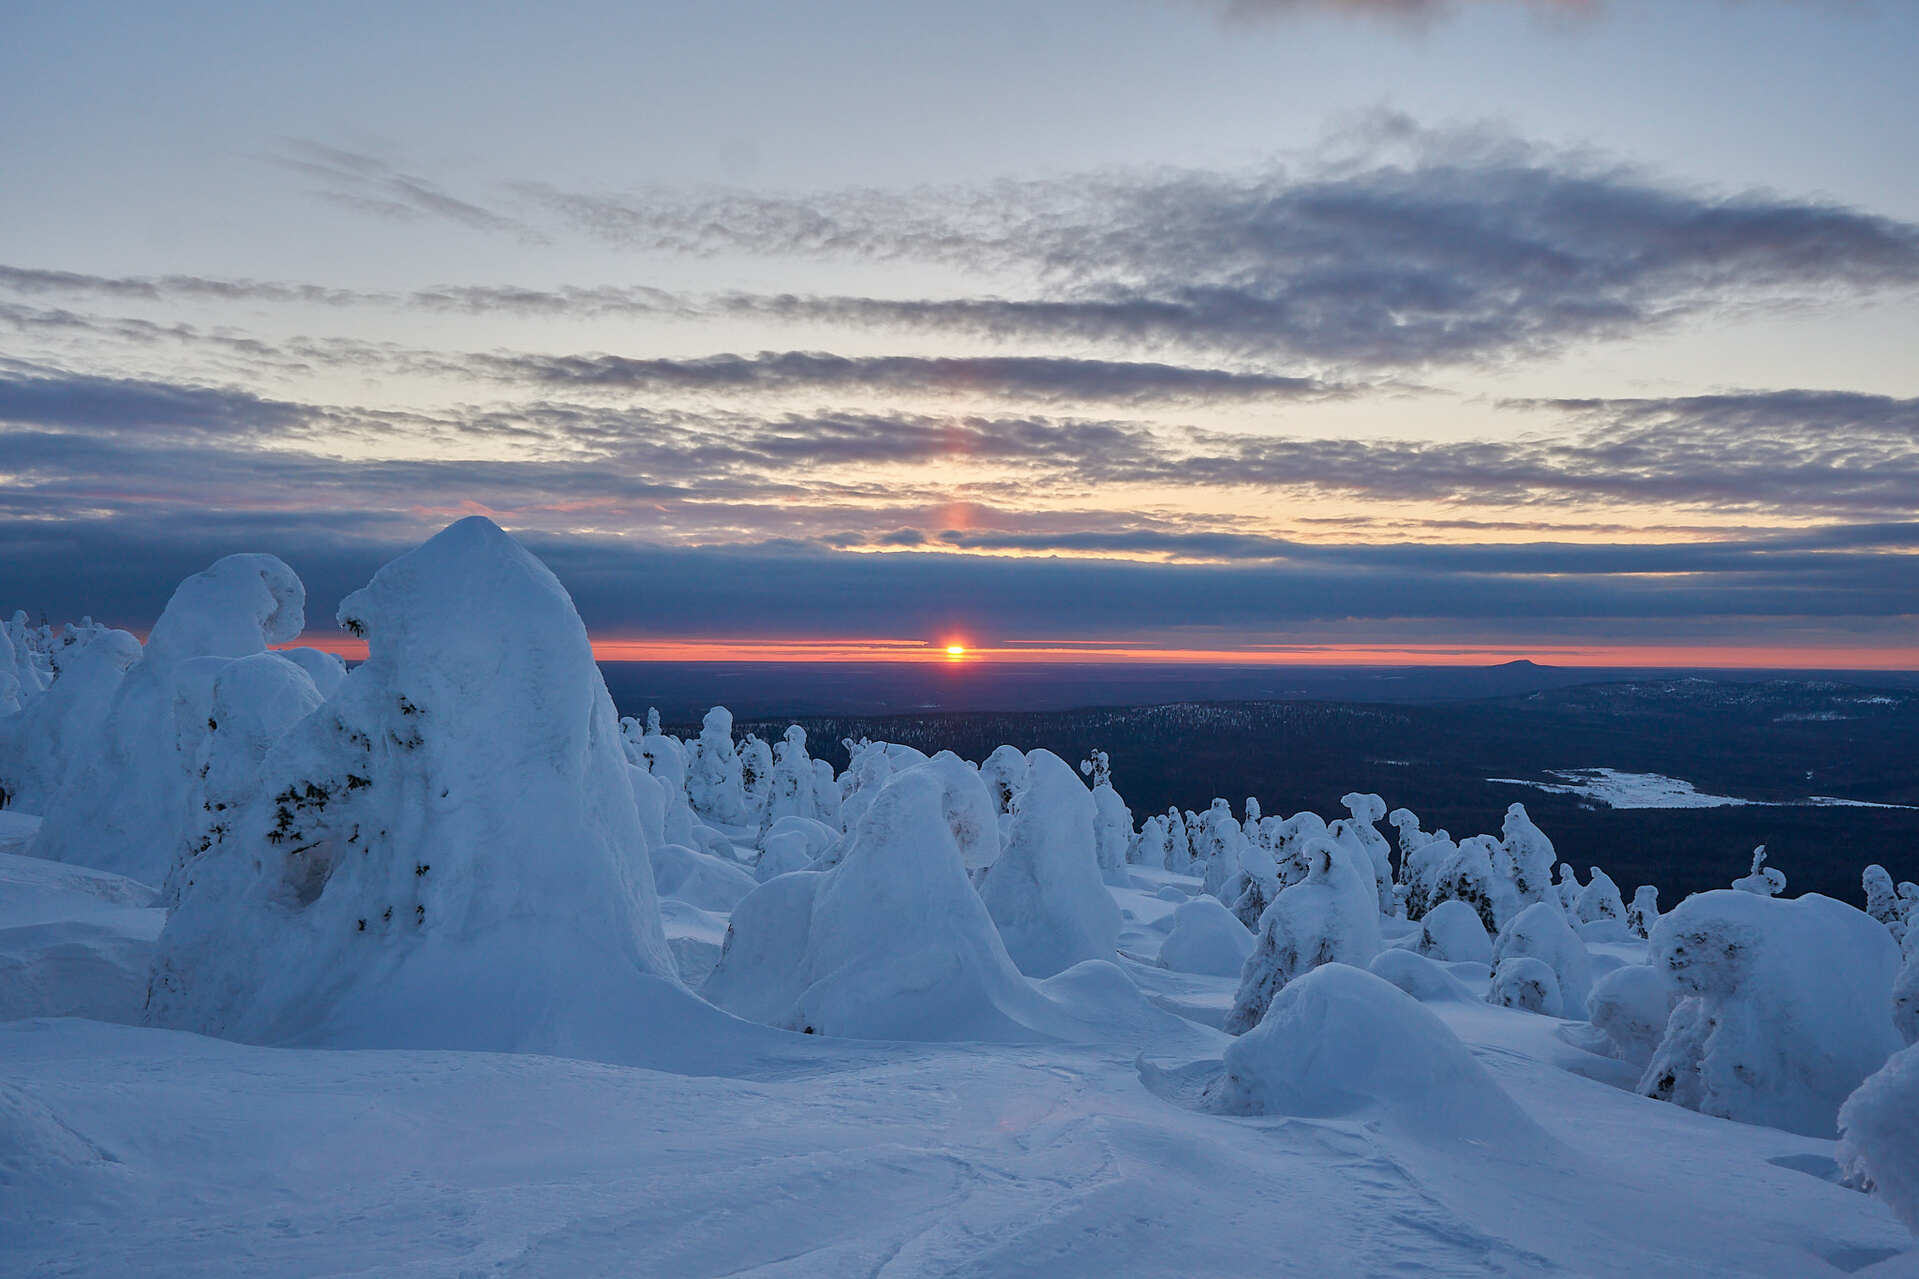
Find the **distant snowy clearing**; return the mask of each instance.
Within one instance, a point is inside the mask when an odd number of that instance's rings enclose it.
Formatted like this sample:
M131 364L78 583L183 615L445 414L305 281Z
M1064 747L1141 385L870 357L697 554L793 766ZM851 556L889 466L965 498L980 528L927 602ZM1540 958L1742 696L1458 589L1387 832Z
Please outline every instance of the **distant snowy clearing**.
M1652 773L1630 773L1608 768L1567 770L1548 770L1550 776L1564 779L1558 783L1515 778L1489 778L1489 782L1531 787L1548 793L1575 795L1618 809L1665 809L1746 806L1799 807L1848 807L1898 809L1913 807L1819 795L1790 801L1762 801L1700 792L1688 781Z

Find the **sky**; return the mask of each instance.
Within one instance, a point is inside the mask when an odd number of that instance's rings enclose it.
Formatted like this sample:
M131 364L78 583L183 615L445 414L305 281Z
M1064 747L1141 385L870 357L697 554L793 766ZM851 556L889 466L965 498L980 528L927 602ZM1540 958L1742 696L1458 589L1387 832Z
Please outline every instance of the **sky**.
M550 563L608 655L942 657L948 643L995 655L1271 661L1536 660L1607 665L1919 667L1919 6L1891 0L1243 0L640 5L41 5L10 14L0 73L0 610L148 627L178 580L231 551L271 550L307 581L314 639L334 639L333 607L387 559L464 514L489 514Z

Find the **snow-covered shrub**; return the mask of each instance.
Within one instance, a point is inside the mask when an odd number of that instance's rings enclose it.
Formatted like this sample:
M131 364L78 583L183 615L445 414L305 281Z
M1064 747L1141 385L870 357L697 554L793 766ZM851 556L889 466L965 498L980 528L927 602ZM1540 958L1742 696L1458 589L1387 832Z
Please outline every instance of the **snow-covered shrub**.
M1255 948L1243 967L1234 1005L1224 1025L1228 1033L1241 1034L1258 1023L1277 993L1297 977L1321 965L1336 962L1365 967L1381 949L1380 919L1370 865L1361 865L1350 849L1323 837L1307 847L1308 878L1281 891L1261 917Z
M1499 852L1498 842L1484 835L1461 840L1456 846L1442 836L1421 847L1413 859L1423 887L1424 914L1445 901L1461 901L1475 910L1488 934L1495 932L1513 915L1514 903L1512 884L1495 870L1494 858Z
M1598 867L1590 867L1590 878L1575 903L1573 917L1582 923L1592 923L1605 920L1625 921L1627 912L1616 883Z
M1422 917L1412 948L1417 953L1444 962L1471 962L1492 965L1492 941L1477 910L1465 901L1451 900L1440 903Z
M1493 962L1496 968L1509 958L1528 956L1542 960L1554 972L1566 1016L1577 1019L1583 1015L1591 987L1590 959L1584 945L1555 903L1542 901L1524 909L1498 934L1493 947Z
M1084 959L1110 959L1117 951L1120 913L1101 876L1094 848L1095 803L1066 762L1047 750L1036 750L1027 755L1027 784L1015 796L1009 840L980 886L980 895L1021 973L1047 978Z
M1817 894L1786 900L1746 891L1717 890L1692 896L1661 918L1653 930L1648 956L1682 996L1638 1088L1642 1093L1718 1116L1821 1137L1832 1136L1839 1105L1900 1046L1890 1015L1892 985L1900 957L1885 929L1860 910Z
M1175 908L1172 928L1161 948L1159 959L1161 966L1173 971L1223 977L1238 976L1254 947L1254 936L1218 899L1202 894Z
M1891 930L1896 940L1902 940L1904 933L1904 914L1894 881L1883 866L1873 864L1866 867L1862 875L1862 885L1866 898L1866 912Z
M741 762L732 738L733 717L726 707L712 707L703 718L702 731L688 751L686 787L694 813L703 820L737 824L745 818L747 807L743 784Z
M933 768L922 766L891 775L870 802L843 860L834 870L783 875L759 886L734 909L719 963L701 990L707 998L739 1016L792 1030L831 1035L910 1040L1006 1039L1027 1037L1014 1012L1030 996L966 871L958 844L943 815L945 781ZM1073 788L1087 794L1067 770Z
M1765 866L1767 856L1765 844L1754 849L1749 873L1732 884L1734 889L1763 896L1777 896L1783 892L1787 883L1786 876L1776 868Z
M1908 1047L1896 1054L1847 1098L1839 1113L1840 1139L1837 1158L1852 1184L1879 1197L1914 1235L1919 1235L1919 1046Z
M1587 1006L1589 1020L1604 1036L1611 1055L1642 1070L1655 1051L1666 1029L1674 999L1674 990L1662 971L1650 965L1630 964L1612 970L1594 984Z
M1650 930L1660 917L1658 906L1658 888L1651 885L1641 885L1637 889L1626 914L1626 923L1630 932L1639 937L1646 938L1650 936Z
M811 765L813 772L813 795L818 819L834 829L843 831L845 827L842 805L842 794L832 766L828 760L814 759Z
M1366 1116L1429 1141L1474 1143L1477 1148L1510 1151L1537 1148L1545 1139L1531 1119L1508 1097L1484 1066L1436 1015L1385 979L1342 963L1331 963L1308 973L1279 993L1260 1022L1225 1049L1222 1075L1207 1091L1212 1108L1232 1114L1295 1115L1316 1118Z
M159 941L148 1014L153 1023L251 1041L461 1048L619 1057L650 1035L639 1010L677 991L613 706L570 598L546 567L486 519L464 519L385 566L339 607L340 624L368 640L369 656L326 702L275 743L262 764L255 797L230 811L229 829L203 854Z
M96 737L73 760L30 849L34 855L109 870L154 885L163 880L192 825L189 796L213 680L222 665L295 638L304 627L304 587L285 564L269 554L230 555L180 583L151 631L141 657L117 683Z
M1552 1017L1562 1017L1568 1012L1555 971L1541 959L1525 955L1512 955L1501 960L1493 971L1487 1001L1494 1004Z

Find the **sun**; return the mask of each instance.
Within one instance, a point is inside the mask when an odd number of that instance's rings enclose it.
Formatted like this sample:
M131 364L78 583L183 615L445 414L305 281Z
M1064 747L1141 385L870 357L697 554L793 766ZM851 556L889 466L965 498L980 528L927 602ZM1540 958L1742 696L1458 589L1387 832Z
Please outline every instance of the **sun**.
M945 647L946 656L955 658L964 656L967 650L962 644L950 644Z

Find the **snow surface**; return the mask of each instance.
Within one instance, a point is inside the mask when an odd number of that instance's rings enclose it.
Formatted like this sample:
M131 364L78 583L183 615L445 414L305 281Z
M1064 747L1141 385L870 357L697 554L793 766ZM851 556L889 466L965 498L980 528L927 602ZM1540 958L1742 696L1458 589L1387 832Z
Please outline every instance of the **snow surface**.
M304 592L270 556L236 556L182 585L148 648L88 620L60 631L8 621L0 656L0 769L44 797L50 818L0 810L0 1274L892 1275L1505 1274L1919 1274L1915 1181L1915 1049L1894 1056L1919 1004L1919 887L1867 873L1868 914L1819 897L1788 899L1770 867L1658 917L1643 889L1629 912L1601 867L1582 883L1517 803L1494 835L1429 834L1395 809L1401 866L1377 829L1383 798L1348 792L1345 817L1167 810L1134 835L1105 752L1091 751L1084 783L1054 754L1001 747L981 766L887 742L852 741L845 775L807 754L801 731L738 740L722 707L690 744L614 714L571 600L547 570L490 522L468 519L385 568L339 612L372 648L355 672L313 650L287 649Z
M1609 768L1548 770L1549 775L1563 779L1557 783L1515 778L1489 778L1492 783L1526 786L1546 792L1579 796L1618 809L1696 808L1734 806L1784 806L1906 808L1913 806L1870 802L1827 796L1815 796L1788 801L1760 801L1699 792L1691 782L1658 774L1625 772Z

